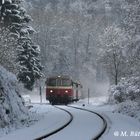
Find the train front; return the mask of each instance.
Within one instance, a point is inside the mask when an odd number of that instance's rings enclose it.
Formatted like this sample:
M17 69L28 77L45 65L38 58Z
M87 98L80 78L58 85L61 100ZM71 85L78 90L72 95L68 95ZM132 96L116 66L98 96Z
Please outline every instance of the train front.
M47 79L46 86L46 99L49 100L50 103L53 104L57 104L61 103L62 104L66 104L72 101L73 99L73 90L72 81L69 77L63 76L59 76L55 77L51 77Z

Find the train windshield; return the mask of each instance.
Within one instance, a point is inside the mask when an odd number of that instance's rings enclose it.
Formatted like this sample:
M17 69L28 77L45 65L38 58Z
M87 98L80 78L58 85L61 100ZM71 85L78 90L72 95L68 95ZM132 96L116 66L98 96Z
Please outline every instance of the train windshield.
M57 86L61 86L61 79L57 79Z
M56 79L50 79L47 81L47 85L50 86L56 86Z
M47 85L50 86L71 86L72 85L72 81L69 79L63 79L60 78L56 79L48 79L47 81Z

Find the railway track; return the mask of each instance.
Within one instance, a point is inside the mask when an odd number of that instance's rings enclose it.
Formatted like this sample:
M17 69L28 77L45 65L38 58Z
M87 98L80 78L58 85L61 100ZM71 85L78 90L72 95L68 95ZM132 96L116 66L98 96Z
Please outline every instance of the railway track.
M55 130L47 134L40 137L33 139L36 140L42 140L48 137L57 133L66 127L71 123L73 119L73 115L68 111L62 108L55 106L53 106L61 110L66 112L70 117L70 118L66 123Z
M102 136L105 132L107 128L107 122L105 118L100 114L96 112L83 108L72 106L67 106L69 107L81 110L89 112L95 114L99 117L100 117L103 122L103 126L99 133L95 136L93 136L95 137L91 139L93 140L97 140L102 137Z
M99 133L95 135L91 140L98 140L100 137L101 139L101 137L104 133L107 128L107 122L104 118L103 116L96 112L83 108L72 106L68 106L66 107L80 110L92 113L92 114L96 114L102 121L103 122L103 126L102 129L98 132ZM53 107L55 107L66 112L68 115L69 113L70 118L67 122L67 123L64 124L64 125L53 131L48 134L47 134L33 140L42 140L54 135L55 134L59 132L63 129L65 128L73 121L74 117L71 112L66 109L56 106Z

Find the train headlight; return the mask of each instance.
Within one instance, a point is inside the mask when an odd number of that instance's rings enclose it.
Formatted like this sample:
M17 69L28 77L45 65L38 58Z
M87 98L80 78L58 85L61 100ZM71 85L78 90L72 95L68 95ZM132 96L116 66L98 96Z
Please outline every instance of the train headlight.
M50 93L54 92L52 91L54 90L50 90Z
M65 93L68 93L68 90L66 90Z

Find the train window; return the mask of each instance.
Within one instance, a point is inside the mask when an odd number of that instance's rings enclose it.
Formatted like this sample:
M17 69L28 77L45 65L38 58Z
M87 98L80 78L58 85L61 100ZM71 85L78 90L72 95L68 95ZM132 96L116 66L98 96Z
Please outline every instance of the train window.
M61 79L57 79L57 86L61 86Z
M72 84L71 80L67 79L62 79L62 86L71 86Z
M63 78L65 79L61 78L48 78L46 84L49 86L72 86L72 80L71 79L67 79Z
M56 79L50 79L47 81L47 85L50 86L56 86Z

